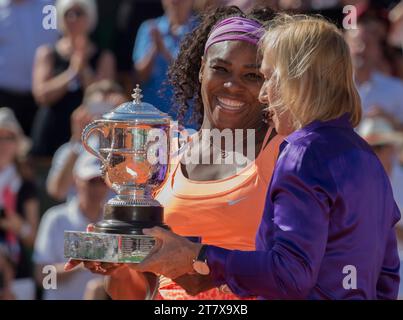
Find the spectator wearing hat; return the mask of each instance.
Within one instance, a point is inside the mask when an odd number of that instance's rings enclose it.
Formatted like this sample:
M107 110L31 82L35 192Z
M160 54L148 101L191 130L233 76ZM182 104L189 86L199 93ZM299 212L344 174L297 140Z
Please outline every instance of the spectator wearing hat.
M16 279L13 283L16 297L23 299L33 299L35 296L35 285L32 279L33 274L32 270L31 255L32 248L35 240L36 232L39 219L39 204L37 190L27 166L23 161L23 157L27 150L29 144L12 110L8 108L0 108L0 220L0 245L6 248L11 261L15 268Z
M100 163L96 158L88 154L84 154L80 156L75 165L73 171L75 186L77 189L77 196L69 200L65 203L49 209L42 218L39 229L34 251L34 261L36 265L36 274L38 282L41 286L44 275L42 272L44 265L52 265L56 268L57 276L57 289L53 290L45 290L43 299L48 300L59 300L82 299L85 293L86 287L89 281L97 277L83 268L79 268L72 273L65 272L62 267L67 260L64 257L64 231L72 230L79 231L85 231L88 224L95 223L101 218L102 206L106 198L108 190L101 176Z

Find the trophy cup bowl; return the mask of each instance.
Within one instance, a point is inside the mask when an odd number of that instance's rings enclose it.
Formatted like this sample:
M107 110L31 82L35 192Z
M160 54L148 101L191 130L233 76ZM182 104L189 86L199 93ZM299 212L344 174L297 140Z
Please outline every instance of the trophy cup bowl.
M164 223L162 205L153 198L153 194L164 182L167 176L169 166L170 144L169 140L171 119L167 114L161 112L150 104L142 102L141 90L138 85L133 94L134 101L123 104L103 115L101 119L93 121L83 130L82 137L83 145L87 151L99 159L102 164L102 174L106 184L116 192L116 196L111 199L105 204L103 220L95 224L93 232L65 232L65 256L69 258L110 262L139 262L147 255L156 242L152 237L143 235L142 229L157 226L168 228ZM93 148L87 141L95 135L99 138L99 145L97 149Z

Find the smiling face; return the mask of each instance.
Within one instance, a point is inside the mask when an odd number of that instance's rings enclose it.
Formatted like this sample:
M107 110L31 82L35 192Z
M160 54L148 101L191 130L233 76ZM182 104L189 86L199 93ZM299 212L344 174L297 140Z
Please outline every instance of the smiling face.
M203 59L200 72L201 80L201 92L203 100L204 110L204 122L209 121L211 126L221 130L226 128L233 129L258 128L262 121L262 106L258 100L258 96L263 80L263 78L259 71L259 64L257 64L257 48L250 44L240 41L224 41L212 45Z

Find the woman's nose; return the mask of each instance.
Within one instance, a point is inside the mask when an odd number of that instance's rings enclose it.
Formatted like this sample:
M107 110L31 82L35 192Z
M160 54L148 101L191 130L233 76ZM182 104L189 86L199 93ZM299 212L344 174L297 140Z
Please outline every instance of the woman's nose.
M231 76L231 77L227 79L228 80L224 82L223 87L232 93L244 92L245 88L242 82L242 80L234 76Z
M266 87L267 86L263 85L259 93L259 95L258 99L260 103L264 104L268 104L268 97L266 89Z

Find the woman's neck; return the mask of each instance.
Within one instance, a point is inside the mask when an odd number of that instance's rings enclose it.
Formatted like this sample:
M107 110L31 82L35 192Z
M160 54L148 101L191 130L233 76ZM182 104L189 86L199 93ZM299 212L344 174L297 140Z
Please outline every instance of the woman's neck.
M248 154L248 146L251 139L254 139L254 143L255 151L254 155L255 159L258 156L267 133L268 127L263 121L261 121L253 125L248 126L248 128L236 129L230 129L232 134L230 141L232 140L232 145L228 147L231 147L233 151L242 149L245 156ZM216 128L209 120L204 121L199 132L199 138L201 143L205 146L210 145L212 148L211 138L213 134L206 135L204 130L212 130L217 129L221 133L229 128ZM213 137L213 141L222 141L220 145L214 145L224 151L228 148L226 139L228 134L228 130L227 132L221 136L219 140L215 140ZM235 130L242 130L242 135L240 132ZM254 129L254 132L249 131Z
M264 139L268 129L268 126L262 121L257 122L253 124L249 125L245 128L218 128L213 125L209 120L204 120L199 131L204 130L211 130L216 129L220 131L220 132L224 130L231 130L232 134L235 135L236 130L242 130L243 132L243 136L250 134L250 130L255 130L255 137L257 142L259 139L259 137ZM206 116L203 118L206 119Z

